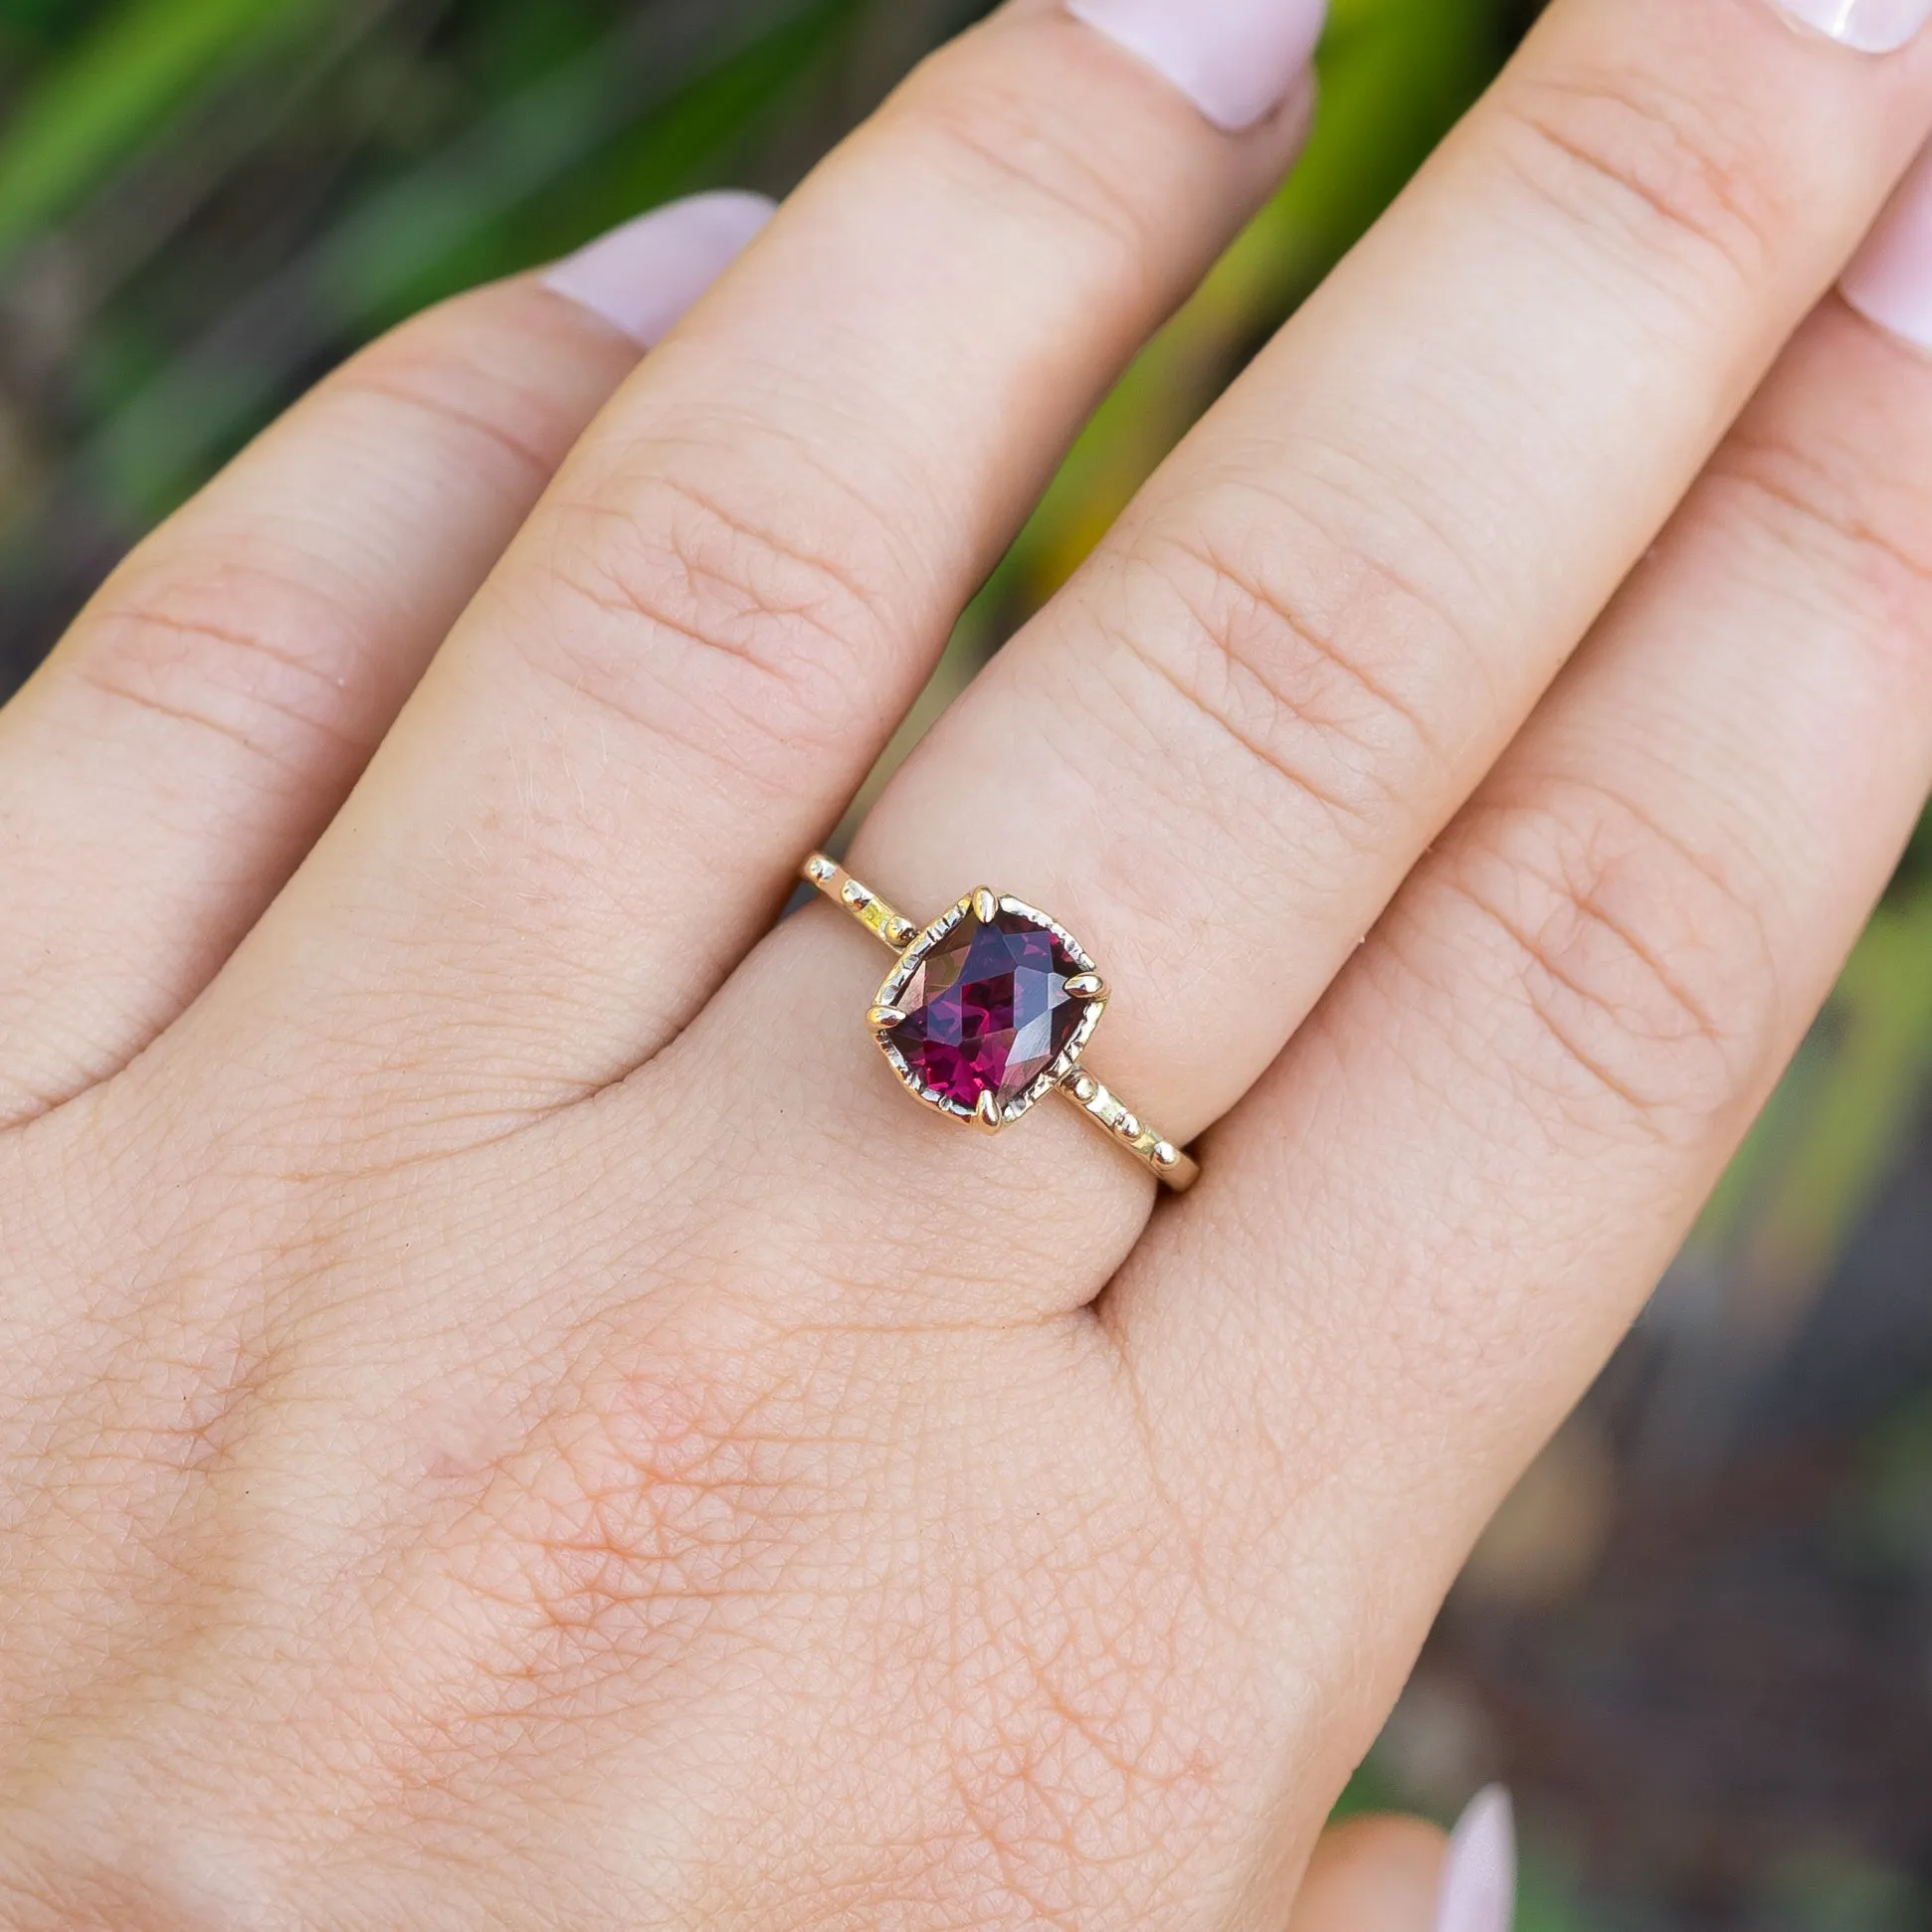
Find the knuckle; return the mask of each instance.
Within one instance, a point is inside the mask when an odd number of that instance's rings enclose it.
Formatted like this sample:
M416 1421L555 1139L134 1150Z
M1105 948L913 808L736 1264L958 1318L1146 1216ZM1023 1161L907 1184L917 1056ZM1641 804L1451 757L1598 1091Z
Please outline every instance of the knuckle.
M358 615L307 579L297 559L286 567L237 561L248 545L227 545L217 557L176 557L164 568L129 566L108 584L82 622L75 659L77 673L90 687L111 699L227 738L274 768L301 763L318 744L361 752L367 744L345 716L343 692L356 688L375 642Z
M1642 264L1714 261L1736 279L1751 279L1762 269L1785 222L1774 186L1780 178L1772 137L1728 90L1714 84L1694 91L1651 74L1610 71L1562 79L1525 81L1503 97L1501 121L1503 157L1536 195L1592 234L1627 238Z
M1917 479L1888 478L1882 469L1882 454L1862 438L1859 449L1835 449L1818 439L1784 433L1774 421L1737 431L1714 460L1708 478L1720 501L1729 498L1750 526L1769 531L1783 553L1803 559L1803 569L1783 572L1840 618L1873 619L1864 632L1873 650L1905 652L1908 665L1922 663L1932 632L1932 545L1925 540L1927 495Z
M947 186L1002 214L1015 213L1051 229L1056 246L1084 245L1126 274L1139 274L1152 249L1146 213L1130 187L1134 172L1109 168L1105 149L1082 137L1082 122L1032 90L1016 87L1010 70L960 72L955 66L941 84L937 76L905 103Z
M489 326L476 306L506 292L491 289L454 301L409 321L360 352L332 376L319 395L332 403L367 401L387 417L401 412L472 469L480 462L501 476L505 490L525 502L550 481L582 426L587 408L571 405L551 371L553 358L531 354L527 332Z
M1188 529L1163 531L1126 560L1101 637L1118 668L1111 674L1162 747L1163 761L1201 797L1200 779L1239 794L1228 802L1251 822L1257 808L1275 816L1313 805L1352 851L1375 837L1408 792L1441 760L1431 721L1438 704L1428 679L1468 661L1469 649L1445 601L1311 516L1290 542L1281 541L1282 505L1215 504ZM1395 637L1405 641L1400 653L1382 647Z
M1455 901L1448 964L1459 988L1483 988L1503 1003L1492 1041L1509 1078L1544 1102L1539 1111L1590 1132L1697 1144L1748 1093L1776 1024L1779 984L1769 938L1746 890L1635 804L1598 784L1576 779L1547 787L1531 802L1476 808L1438 878Z
M512 626L519 647L540 673L647 737L673 741L749 784L783 794L850 734L894 636L893 601L881 586L893 573L883 554L854 565L785 513L741 510L692 483L662 473L606 493L563 499L548 518L548 584L561 601L542 624ZM850 531L840 541L847 552L864 548Z

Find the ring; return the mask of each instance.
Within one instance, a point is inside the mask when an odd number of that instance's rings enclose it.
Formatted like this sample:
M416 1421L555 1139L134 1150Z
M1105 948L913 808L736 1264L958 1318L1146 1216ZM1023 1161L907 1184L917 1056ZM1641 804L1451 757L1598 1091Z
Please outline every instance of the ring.
M1132 1154L1177 1193L1199 1179L1199 1164L1120 1101L1079 1063L1108 1003L1107 987L1088 956L1063 928L1034 907L985 887L976 888L922 929L823 854L814 854L801 869L801 876L882 941L898 958L868 1012L868 1025L898 1079L922 1104L994 1133L1027 1114L1046 1093L1059 1092L1114 1144Z

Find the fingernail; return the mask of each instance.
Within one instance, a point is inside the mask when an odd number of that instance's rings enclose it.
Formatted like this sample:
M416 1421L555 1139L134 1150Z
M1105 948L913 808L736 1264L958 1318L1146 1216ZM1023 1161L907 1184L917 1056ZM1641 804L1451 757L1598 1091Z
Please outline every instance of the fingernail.
M611 231L545 272L539 280L551 290L572 299L648 348L659 343L768 222L775 206L762 195L720 190L668 204Z
M1837 286L1840 293L1860 314L1923 348L1932 349L1932 147L1920 155Z
M1913 40L1932 16L1932 0L1780 0L1786 12L1801 24L1857 51L1882 54L1899 50Z
M1324 24L1327 0L1066 0L1069 12L1141 58L1192 99L1209 120L1227 131L1239 131L1258 123L1289 100L1311 61Z
M1499 1785L1486 1788L1471 1801L1453 1830L1444 1866L1435 1920L1435 1932L1509 1932L1515 1912L1516 1856L1513 1809L1508 1792Z

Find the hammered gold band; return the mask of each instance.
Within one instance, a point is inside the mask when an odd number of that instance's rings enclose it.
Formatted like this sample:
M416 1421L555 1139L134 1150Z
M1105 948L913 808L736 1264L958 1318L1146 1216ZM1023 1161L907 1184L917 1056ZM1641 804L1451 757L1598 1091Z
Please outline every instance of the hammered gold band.
M1047 1091L1058 1092L1114 1145L1133 1155L1169 1189L1182 1193L1199 1179L1200 1167L1187 1153L1143 1120L1080 1064L1080 1056L1105 1006L1105 986L1067 933L1031 907L981 887L924 928L905 916L826 855L816 853L801 867L801 876L874 935L900 962L869 1013L869 1023L898 1074L919 1098L994 1131L1016 1118ZM1083 1003L1077 1026L1029 1087L1002 1107L990 1092L980 1092L973 1108L931 1089L892 1045L893 1031L908 1019L893 1002L919 961L964 922L997 920L1051 948L1060 967L1077 969L1055 976L1052 983Z

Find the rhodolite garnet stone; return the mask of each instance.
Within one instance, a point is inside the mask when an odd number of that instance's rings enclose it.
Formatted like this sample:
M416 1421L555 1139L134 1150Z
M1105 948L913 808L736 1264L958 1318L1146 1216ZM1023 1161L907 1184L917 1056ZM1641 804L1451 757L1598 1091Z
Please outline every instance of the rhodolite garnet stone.
M991 1092L1003 1118L1019 1103L1031 1100L1030 1090L1071 1046L1095 1002L1068 993L1066 982L1092 967L1049 921L1008 899L988 921L969 906L944 933L915 944L913 969L897 990L889 979L880 1000L906 1017L880 1038L913 1090L953 1110L973 1114L983 1094Z

